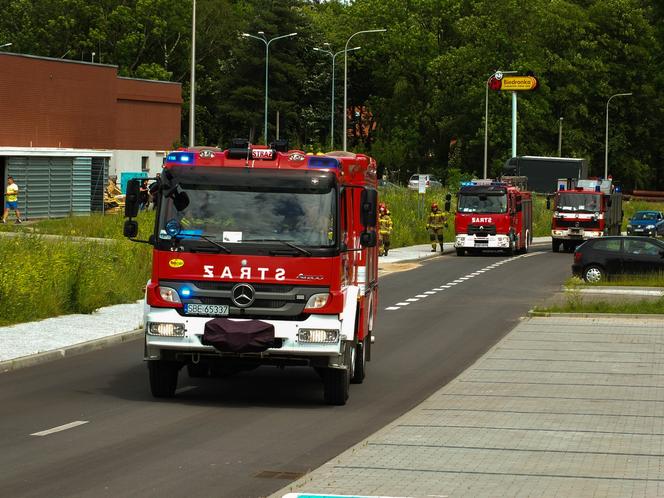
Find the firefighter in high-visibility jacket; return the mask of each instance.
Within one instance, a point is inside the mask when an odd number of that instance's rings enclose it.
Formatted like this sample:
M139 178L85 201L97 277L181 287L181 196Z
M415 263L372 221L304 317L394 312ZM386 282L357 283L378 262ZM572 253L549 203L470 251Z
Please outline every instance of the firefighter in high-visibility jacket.
M436 252L437 248L437 243L439 243L441 252L443 252L443 232L445 227L447 227L447 221L448 213L439 210L438 204L434 202L431 206L431 210L428 217L426 227L428 232L429 232L432 248L431 252Z
M379 256L387 255L390 247L390 239L393 227L393 223L389 211L385 203L379 203L379 236L380 240L379 247Z

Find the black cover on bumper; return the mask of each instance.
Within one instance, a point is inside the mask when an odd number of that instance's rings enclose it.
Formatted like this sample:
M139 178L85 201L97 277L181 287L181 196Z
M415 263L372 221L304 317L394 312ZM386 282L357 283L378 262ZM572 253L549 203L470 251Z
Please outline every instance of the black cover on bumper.
M237 353L252 352L261 352L276 345L275 341L274 326L268 323L258 320L236 321L230 320L226 318L219 318L208 321L205 325L202 343L207 345L211 345L221 352L233 352Z

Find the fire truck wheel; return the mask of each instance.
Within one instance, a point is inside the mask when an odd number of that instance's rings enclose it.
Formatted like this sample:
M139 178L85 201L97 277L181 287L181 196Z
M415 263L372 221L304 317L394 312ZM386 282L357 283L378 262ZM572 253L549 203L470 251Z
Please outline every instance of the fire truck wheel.
M456 255L459 256L464 256L465 254L465 249L463 248L456 248Z
M552 239L552 252L559 252L561 241L557 239Z
M364 340L356 345L355 350L355 357L354 364L353 375L351 379L351 383L356 384L361 384L363 381L366 375L367 347L369 340L368 335Z
M507 256L513 256L515 252L515 245L513 240L510 240L510 244L508 249L505 251Z
M591 265L586 268L583 273L583 277L586 282L593 283L597 283L605 280L606 276L604 271L602 267L595 265Z
M349 369L337 369L329 368L324 370L323 374L324 398L326 403L332 405L345 405L349 394L350 374Z
M148 362L150 387L153 396L157 398L170 398L174 396L177 385L178 375L181 364L177 362L161 360L153 360Z

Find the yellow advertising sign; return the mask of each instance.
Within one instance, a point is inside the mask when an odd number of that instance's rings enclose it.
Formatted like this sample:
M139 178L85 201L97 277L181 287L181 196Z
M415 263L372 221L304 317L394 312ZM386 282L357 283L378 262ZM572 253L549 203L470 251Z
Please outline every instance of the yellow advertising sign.
M178 259L171 259L169 262L169 266L172 268L180 268L184 266L184 262L182 259L176 258Z
M501 90L506 91L527 91L536 89L538 86L538 81L536 77L530 76L504 76L501 81Z

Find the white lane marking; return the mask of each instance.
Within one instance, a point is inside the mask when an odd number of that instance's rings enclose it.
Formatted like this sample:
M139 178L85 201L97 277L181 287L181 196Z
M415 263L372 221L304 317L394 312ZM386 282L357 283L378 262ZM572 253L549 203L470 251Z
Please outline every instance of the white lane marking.
M409 298L405 300L408 302L416 302L420 300L417 298Z
M406 306L410 304L411 303L405 302L400 302L395 304L398 306Z
M458 284L460 282L453 281L455 282L448 282L446 285L446 286L450 287L448 286L453 286Z
M473 276L478 276L482 273L480 271L478 271L476 272L472 273L468 276L475 277Z
M390 311L394 310L398 310L401 308L398 306L393 306L389 307L387 307L384 309Z
M425 298L429 296L425 294L424 294L419 294L414 297L419 298Z
M450 287L450 285L441 285L440 288L443 289L449 289Z
M424 294L431 295L436 294L436 292L434 291L425 291Z
M35 433L29 434L32 436L46 436L55 433L70 429L75 427L89 423L89 421L75 421L73 422Z
M462 277L461 277L458 279L464 281L469 279L470 278L472 277L466 276Z
M475 273L479 274L483 273L487 271L486 269L481 269L483 270L479 270Z
M197 388L197 386L183 386L183 387L176 389L175 393L178 394L180 394Z
M456 279L458 280L453 281L453 283L458 283L456 284L461 283L464 281L460 279Z

